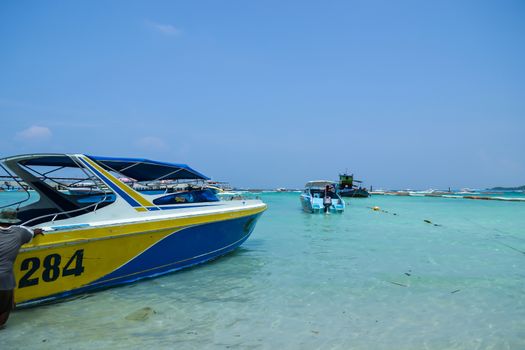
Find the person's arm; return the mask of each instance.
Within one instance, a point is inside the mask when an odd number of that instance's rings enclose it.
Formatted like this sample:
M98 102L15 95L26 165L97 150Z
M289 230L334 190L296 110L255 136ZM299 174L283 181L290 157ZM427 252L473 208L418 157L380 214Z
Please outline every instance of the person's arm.
M37 228L33 229L23 226L19 226L20 229L22 229L22 240L24 244L30 242L33 238L34 236L39 235L43 235L43 231L41 228Z
M43 229L39 228L34 228L36 229L33 229L34 236L40 235L44 236L44 232Z

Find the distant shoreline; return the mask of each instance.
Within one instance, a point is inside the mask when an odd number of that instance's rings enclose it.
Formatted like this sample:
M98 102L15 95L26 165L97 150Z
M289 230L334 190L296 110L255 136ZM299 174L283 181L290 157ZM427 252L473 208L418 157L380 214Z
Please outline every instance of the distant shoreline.
M514 191L525 190L525 185L517 187L494 187L487 190L504 191Z

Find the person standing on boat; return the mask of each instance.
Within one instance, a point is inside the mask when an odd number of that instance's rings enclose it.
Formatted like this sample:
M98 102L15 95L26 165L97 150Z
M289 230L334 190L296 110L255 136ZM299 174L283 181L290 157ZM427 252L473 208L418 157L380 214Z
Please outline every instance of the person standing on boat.
M39 234L43 235L42 229L31 229L24 226L12 225L20 222L16 218L16 214L11 218L0 218L0 328L2 328L9 318L10 313L14 306L14 291L16 284L13 268L14 261L15 261L21 246L31 241L34 236Z
M323 201L324 209L324 213L327 213L332 204L332 199L330 195L329 196L330 189L329 185L326 185L325 190Z

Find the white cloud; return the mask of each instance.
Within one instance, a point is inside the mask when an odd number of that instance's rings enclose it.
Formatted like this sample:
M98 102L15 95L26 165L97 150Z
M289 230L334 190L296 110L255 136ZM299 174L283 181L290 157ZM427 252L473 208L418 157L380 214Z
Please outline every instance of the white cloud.
M142 138L137 141L137 146L145 150L154 151L163 151L168 149L168 146L164 140L160 138L151 136L147 136Z
M34 125L17 133L16 136L19 139L29 141L41 141L46 140L51 138L52 134L51 130L47 127Z
M162 34L169 36L178 36L181 34L181 30L174 26L170 24L163 24L151 21L146 21L147 25L151 28Z

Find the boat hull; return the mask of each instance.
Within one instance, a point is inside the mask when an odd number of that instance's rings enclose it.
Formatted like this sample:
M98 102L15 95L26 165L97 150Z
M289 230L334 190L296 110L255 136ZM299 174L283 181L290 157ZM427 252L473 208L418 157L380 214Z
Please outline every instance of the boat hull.
M22 249L15 263L15 275L18 285L15 295L15 302L21 306L29 306L66 297L71 295L127 283L164 274L208 261L230 252L242 244L251 234L258 219L266 207L225 214L213 214L188 218L168 219L152 222L144 222L62 232L35 238L36 242ZM54 236L54 242L43 242L50 236Z
M341 189L339 192L340 196L345 197L364 198L366 198L370 196L369 192L367 190L363 189L357 189L351 188L353 189Z
M324 211L323 198L312 198L303 194L300 196L300 200L302 207L303 211L310 213L323 213ZM345 208L344 202L338 199L334 199L333 204L329 207L330 212L338 213L342 213Z
M304 195L300 195L300 200L303 211L310 213L313 213L314 211L313 204L310 197ZM320 210L322 208L320 207L318 208L316 208L316 210Z

